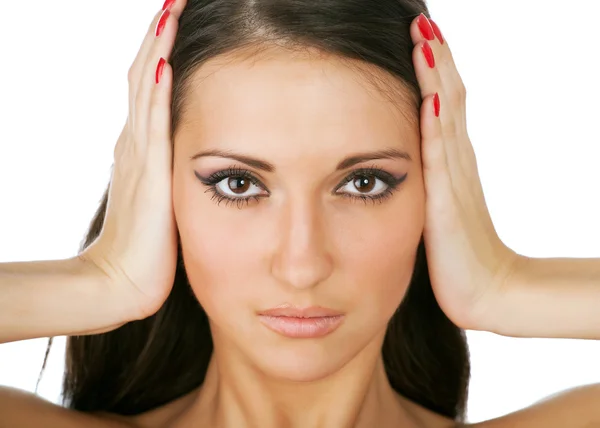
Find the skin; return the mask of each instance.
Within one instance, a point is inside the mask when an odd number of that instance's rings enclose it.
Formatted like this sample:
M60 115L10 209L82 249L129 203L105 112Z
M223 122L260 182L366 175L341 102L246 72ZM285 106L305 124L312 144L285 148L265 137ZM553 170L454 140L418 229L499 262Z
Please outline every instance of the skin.
M410 32L415 42L415 64L424 100L421 116L423 163L411 153L410 176L395 195L380 205L369 206L332 196L327 190L337 184L332 161L352 144L363 145L368 143L342 126L332 137L318 146L320 157L300 148L317 147L312 140L325 137L322 131L335 129L331 117L317 115L314 109L351 110L338 100L354 101L354 112L374 114L368 144L375 147L388 130L390 136L403 136L402 143L409 152L412 146L410 119L397 113L410 110L398 90L398 110L382 108L385 104L363 75L330 58L294 58L295 74L290 57L279 51L255 64L264 73L279 71L271 84L309 82L302 92L289 85L287 96L301 106L291 114L287 102L277 108L277 125L296 126L289 133L272 126L253 134L250 121L224 119L223 100L237 94L213 91L212 98L223 105L195 102L198 115L191 117L176 140L176 180L174 196L178 225L184 239L184 255L193 289L211 318L216 351L203 387L162 407L135 417L69 411L21 391L0 387L0 427L33 426L59 427L130 428L247 426L260 415L259 426L291 426L288 419L314 426L360 426L453 427L455 423L394 394L386 383L377 349L381 344L383 320L391 316L391 307L396 307L406 290L406 272L414 261L414 231L423 226L419 197L423 195L423 183L413 171L426 165L425 184L429 207L436 191L443 197L445 179L459 166L476 171L474 157L459 159L449 154L447 166L436 153L470 146L466 133L456 132L455 124L464 125L464 90L446 44L431 43L440 68L426 69L419 54L422 43L414 22ZM188 157L207 145L221 144L226 130L228 146L244 144L243 150L268 148L266 154L278 169L263 179L271 193L269 198L241 210L215 205L192 177L198 168L227 168L211 158L190 162ZM468 426L487 428L522 427L586 427L600 425L599 385L588 385L559 394L520 411L496 419ZM328 338L291 345L291 340L269 335L254 321L255 311L291 298L307 299L293 303L334 305L348 316L342 327ZM217 89L224 72L233 75L245 67L246 91L236 95L247 101L262 82L248 64L233 62L210 79L196 76L204 87ZM399 240L384 253L370 236L384 229L380 223L355 221L358 216L382 217L394 226L379 238L385 243L390 232ZM452 303L442 289L450 285L438 281L436 295L448 312L469 302L470 289L456 290ZM224 223L236 214L252 224L272 219L265 229L247 228L233 238L236 245L225 246L223 236L242 222ZM483 207L476 182L471 188L455 188L459 202L475 202L476 212ZM395 276L395 284L380 273L379 282L365 276L366 259ZM260 91L261 106L254 114L271 114L278 94ZM438 91L447 110L458 114L432 118L432 93ZM372 248L359 254L355 248L342 245L350 234ZM311 421L297 409L311 398ZM210 117L196 136L194 131L201 112ZM226 110L227 115L240 114L246 103ZM364 118L346 122L359 132ZM354 326L356 333L347 341L338 340ZM396 113L395 130L385 120ZM398 265L385 264L392 251ZM252 293L244 293L244 284L250 284L252 278ZM246 273L241 283L234 274L242 270ZM359 318L372 321L355 329ZM449 223L439 222L439 237ZM285 354L293 345L294 355L290 360ZM360 296L368 278L368 295ZM336 77L325 84L324 73ZM193 210L202 204L202 218ZM206 228L208 214L215 228ZM452 212L452 201L447 201L446 212ZM273 228L280 233L263 238ZM329 108L321 103L328 93ZM414 204L395 204L401 198ZM253 239L254 246L238 247ZM437 217L426 215L425 225ZM396 217L385 216L395 207ZM307 127L295 118L311 121ZM469 231L464 222L457 230ZM236 267L229 267L228 260L236 261ZM344 346L329 345L334 339ZM325 347L332 354L323 358ZM295 354L312 358L294 359ZM235 122L236 130L226 129ZM261 355L254 347L267 351ZM142 57L149 51L146 43Z
M274 47L249 61L233 56L205 63L196 75L174 147L173 201L187 274L195 294L209 316L215 349L204 389L188 412L211 426L286 427L326 426L347 427L396 426L410 417L386 379L380 352L388 321L400 303L409 284L424 223L425 198L420 157L418 121L401 91L394 101L378 92L364 75L377 70L351 66L333 57L294 54ZM325 306L345 313L345 320L335 332L319 339L291 339L270 331L260 322L256 312L287 303L299 306ZM194 174L204 177L229 167L251 171L263 184L246 187L240 195L260 194L266 197L243 204L218 202ZM405 179L386 200L352 200L342 195L379 195L391 186L381 179L366 175L376 185L363 187L353 181L343 182L356 169L373 167ZM338 163L351 155L394 149L407 152L411 158L371 159L336 172ZM275 169L269 173L228 157L207 156L190 160L195 154L210 150L229 151L270 162ZM237 197L224 178L219 187L221 193Z
M478 171L475 153L467 131L466 114L466 88L455 65L451 50L436 24L423 16L423 30L419 27L417 18L411 26L410 33L415 46L413 60L423 99L421 115L422 154L427 200L426 220L424 237L432 286L437 300L447 316L457 325L465 329L487 331L506 336L514 337L600 339L600 314L597 303L600 297L600 265L597 259L565 258L532 258L517 253L502 242L495 230L485 199ZM434 68L428 65L421 49L427 43L431 48L435 62ZM433 115L433 95L439 93L441 109L439 118Z

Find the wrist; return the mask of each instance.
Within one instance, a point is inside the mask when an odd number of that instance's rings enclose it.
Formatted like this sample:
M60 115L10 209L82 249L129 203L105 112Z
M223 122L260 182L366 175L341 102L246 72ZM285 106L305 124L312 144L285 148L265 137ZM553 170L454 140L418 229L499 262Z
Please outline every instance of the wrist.
M471 316L469 330L486 331L502 335L506 335L506 329L510 324L515 313L517 289L523 282L522 278L525 274L527 265L529 258L517 253L508 247L504 247L503 255L498 258L500 264L496 271L490 284L480 298Z
M514 325L518 320L519 304L521 288L527 283L527 271L530 259L529 257L519 254L509 249L511 253L507 260L488 300L485 313L481 315L480 322L478 330L488 331L499 335L511 337L521 337L516 333L519 327Z
M139 309L135 305L135 299L127 295L128 288L122 284L118 284L99 266L84 253L70 259L77 270L77 275L86 279L82 284L93 284L90 291L93 295L92 298L96 301L98 306L106 317L99 328L104 328L110 326L122 325L138 319Z

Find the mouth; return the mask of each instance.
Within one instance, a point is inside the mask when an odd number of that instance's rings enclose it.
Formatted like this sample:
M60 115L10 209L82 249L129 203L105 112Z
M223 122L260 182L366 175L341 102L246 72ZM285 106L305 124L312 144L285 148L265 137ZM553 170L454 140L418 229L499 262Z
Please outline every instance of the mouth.
M289 338L316 338L323 337L331 333L341 325L345 317L343 313L326 308L318 307L313 307L302 309L295 308L289 305L285 305L280 307L261 312L258 315L260 320L266 327L275 332Z

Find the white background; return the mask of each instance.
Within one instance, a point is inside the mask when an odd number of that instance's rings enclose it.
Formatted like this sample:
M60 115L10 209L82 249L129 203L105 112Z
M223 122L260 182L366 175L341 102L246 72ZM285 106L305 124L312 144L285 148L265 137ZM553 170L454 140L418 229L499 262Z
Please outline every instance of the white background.
M533 257L600 257L599 136L598 126L600 65L597 52L599 1L501 0L430 0L430 11L449 41L468 91L468 123L490 212L501 238L516 251ZM59 259L74 256L109 179L114 145L127 115L127 71L154 14L162 5L162 0L49 1L45 0L12 1L0 0L2 19L0 33L0 261ZM468 332L473 364L468 416L472 423L513 412L558 391L582 384L600 382L600 342L591 341L505 338L488 333ZM0 345L0 383L33 391L41 365L47 338ZM64 358L64 338L57 338L39 394L55 402L58 398Z

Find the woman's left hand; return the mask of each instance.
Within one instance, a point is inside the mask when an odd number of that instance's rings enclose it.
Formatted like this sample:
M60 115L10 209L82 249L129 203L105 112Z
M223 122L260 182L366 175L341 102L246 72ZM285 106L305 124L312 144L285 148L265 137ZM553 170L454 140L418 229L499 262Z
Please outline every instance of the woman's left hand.
M426 213L424 237L430 276L436 298L445 314L458 326L466 329L485 330L500 292L522 257L507 247L499 238L492 223L486 204L478 172L475 154L466 130L466 90L456 67L450 50L436 24L422 15L411 24L411 36L415 45L413 60L423 99L421 114L421 149L426 198Z

